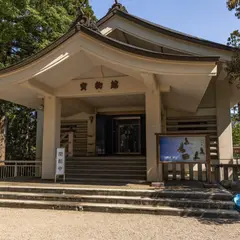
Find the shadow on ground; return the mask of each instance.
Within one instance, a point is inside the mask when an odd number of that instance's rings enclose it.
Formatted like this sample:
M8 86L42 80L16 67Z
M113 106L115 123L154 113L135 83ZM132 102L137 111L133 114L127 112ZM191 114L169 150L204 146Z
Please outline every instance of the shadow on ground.
M233 224L240 224L240 220L232 219L213 219L215 218L211 219L201 218L196 218L201 224L212 225L218 225Z

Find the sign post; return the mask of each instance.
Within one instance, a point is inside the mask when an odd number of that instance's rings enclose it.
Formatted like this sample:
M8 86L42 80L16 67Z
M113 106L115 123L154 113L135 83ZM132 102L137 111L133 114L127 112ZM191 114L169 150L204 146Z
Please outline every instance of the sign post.
M63 176L64 183L65 181L65 148L57 148L56 153L56 161L55 178L55 183L56 181L58 176Z
M210 152L210 148L209 139L208 135L196 134L156 134L157 139L157 154L158 172L159 170L159 165L162 164L177 164L175 163L182 164L205 164L206 170L207 181L211 183L211 171Z

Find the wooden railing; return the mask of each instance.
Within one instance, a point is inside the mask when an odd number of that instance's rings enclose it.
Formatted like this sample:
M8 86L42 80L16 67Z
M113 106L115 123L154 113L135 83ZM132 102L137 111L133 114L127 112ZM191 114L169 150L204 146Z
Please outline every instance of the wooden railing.
M211 161L211 165L209 170L207 165L204 163L196 163L198 164L190 163L163 163L163 176L164 180L193 180L211 182L219 182L223 180L231 180L235 181L240 180L240 165L238 160L223 160L219 161Z
M219 182L223 180L229 180L236 181L240 180L240 165L231 163L233 164L216 164L212 166L214 169L214 173L213 177L216 182Z
M164 163L163 166L163 174L164 180L193 180L204 181L208 181L207 166L203 163L196 164L192 163Z
M42 162L40 161L30 161L27 160L23 161L0 161L0 180L2 180L20 177L41 177L41 170Z
M61 147L66 149L66 156L71 157L73 156L73 146L74 136L74 132L70 131L72 132L66 132L61 134L60 143Z

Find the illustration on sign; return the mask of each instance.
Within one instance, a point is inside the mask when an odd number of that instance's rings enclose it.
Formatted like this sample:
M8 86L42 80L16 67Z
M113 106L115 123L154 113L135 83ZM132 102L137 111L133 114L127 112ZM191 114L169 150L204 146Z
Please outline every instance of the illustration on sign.
M206 162L207 160L206 145L206 137L204 136L184 136L186 137L180 136L160 136L159 144L160 156L160 161L167 162Z

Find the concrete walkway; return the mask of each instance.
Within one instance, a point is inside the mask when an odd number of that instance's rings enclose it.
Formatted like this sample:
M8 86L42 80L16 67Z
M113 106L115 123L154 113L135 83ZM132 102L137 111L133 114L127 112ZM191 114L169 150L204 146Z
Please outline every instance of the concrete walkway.
M239 239L240 233L240 223L223 221L219 222L215 220L211 221L207 221L200 219L162 216L148 215L139 215L96 213L88 213L61 211L45 210L15 209L8 209L0 208L0 240L17 240L21 239L26 240L64 240L68 239L75 240L103 240L107 239L112 240L129 240L152 239L156 240L160 239L169 240L214 240L225 239L232 240Z

